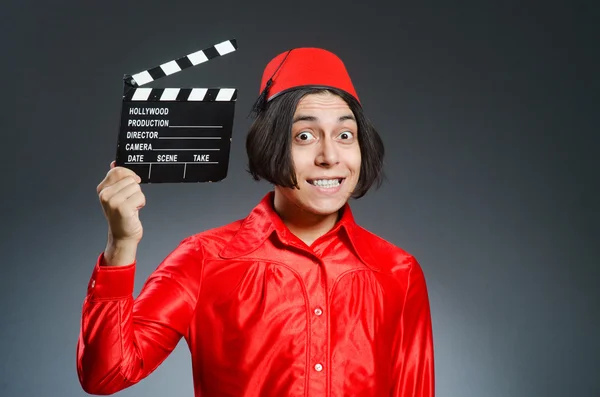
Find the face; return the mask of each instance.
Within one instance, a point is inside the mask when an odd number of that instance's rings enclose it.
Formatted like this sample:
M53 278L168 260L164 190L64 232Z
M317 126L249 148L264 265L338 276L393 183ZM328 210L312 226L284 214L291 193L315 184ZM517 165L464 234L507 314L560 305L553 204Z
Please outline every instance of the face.
M284 198L301 209L317 215L330 215L337 212L349 199L358 182L361 163L361 155L358 140L358 126L352 111L343 99L332 93L307 95L300 101L295 112L291 132L291 153L299 189L275 187Z

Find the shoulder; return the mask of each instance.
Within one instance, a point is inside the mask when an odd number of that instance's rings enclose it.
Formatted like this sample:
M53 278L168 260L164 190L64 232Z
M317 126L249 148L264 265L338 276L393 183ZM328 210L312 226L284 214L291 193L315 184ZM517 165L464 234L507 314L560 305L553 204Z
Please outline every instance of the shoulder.
M392 280L398 291L406 291L409 287L426 290L425 276L422 268L416 257L404 249L365 229L361 227L357 226L355 230L355 238L356 244L362 248L358 250L364 261L370 261L369 266L377 269L379 274L388 280Z
M198 246L209 256L216 256L234 237L239 230L244 220L245 219L239 219L224 225L216 227L188 236L184 241L192 242Z
M381 271L387 273L393 273L409 271L414 267L419 267L419 263L413 255L403 248L395 244L356 224L355 223L353 232L354 234L353 239L359 252L370 265L377 268Z

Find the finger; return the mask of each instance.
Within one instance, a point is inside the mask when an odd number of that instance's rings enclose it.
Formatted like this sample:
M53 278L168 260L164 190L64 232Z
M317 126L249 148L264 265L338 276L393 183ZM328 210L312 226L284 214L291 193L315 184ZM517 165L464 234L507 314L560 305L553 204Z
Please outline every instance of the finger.
M145 197L137 184L130 184L122 189L112 197L109 203L109 208L113 211L118 211L123 216L130 216L137 210L145 205Z
M111 199L124 189L130 186L139 189L139 185L137 181L135 181L133 176L129 175L122 179L117 181L110 185L104 185L101 189L99 193L99 197L100 201L104 204L108 204Z
M131 216L136 209L137 211L137 206L141 205L140 197L135 197L131 202L129 199L141 192L138 184L129 184L121 189L110 198L106 204L106 206L109 212L116 212L124 216Z
M98 193L105 188L113 185L119 181L128 177L132 177L137 183L141 183L141 179L136 173L129 169L122 167L115 167L108 171L106 176L103 180L97 187L97 191Z
M113 160L110 164L110 168L113 169L111 168L115 168L116 164L116 161Z
M127 198L126 202L127 201L128 205L132 206L135 210L138 210L142 208L146 205L146 198L142 191L140 190L139 190Z

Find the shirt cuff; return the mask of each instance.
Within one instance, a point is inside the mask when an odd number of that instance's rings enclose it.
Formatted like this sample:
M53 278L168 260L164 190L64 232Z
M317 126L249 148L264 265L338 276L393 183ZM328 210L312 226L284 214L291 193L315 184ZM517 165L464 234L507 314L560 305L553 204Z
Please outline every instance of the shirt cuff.
M103 265L104 257L103 251L98 258L88 285L88 295L94 299L119 299L132 296L134 290L135 262L124 266L109 266Z

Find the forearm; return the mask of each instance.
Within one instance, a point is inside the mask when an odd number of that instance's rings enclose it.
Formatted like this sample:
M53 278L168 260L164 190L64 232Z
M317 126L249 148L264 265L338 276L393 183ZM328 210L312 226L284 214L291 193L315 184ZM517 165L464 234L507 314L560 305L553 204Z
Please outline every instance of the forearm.
M175 347L187 326L193 307L180 298L181 294L172 280L171 274L163 269L155 271L145 286L137 300L133 300L134 272L135 263L130 266L97 267L91 282L89 291L84 301L77 351L78 372L83 390L95 394L111 394L137 383L151 373L169 354ZM170 319L165 313L165 309L170 313Z
M133 344L133 337L134 327L132 322L134 277L135 265L106 268L102 268L105 261L104 255L100 255L88 287L88 292L83 304L80 333L77 348L77 370L82 387L86 392L94 394L110 394L132 385L131 374L139 373L141 366L141 359Z
M111 394L137 383L131 376L141 372L141 360L135 349L130 348L132 339L131 334L133 329L130 324L131 314L131 299L125 299L113 301L91 301L87 299L84 304L81 325L81 330L77 346L77 371L82 388L87 392L93 394ZM125 354L124 349L129 353Z
M88 393L99 394L113 393L136 383L151 373L168 356L188 329L195 307L201 284L203 264L202 249L194 239L188 237L162 263L148 279L137 298L133 300L135 261L124 265L104 266L104 253L99 257L91 277L83 307L80 335L77 348L77 367L81 385ZM116 254L116 263L130 262L131 256Z

